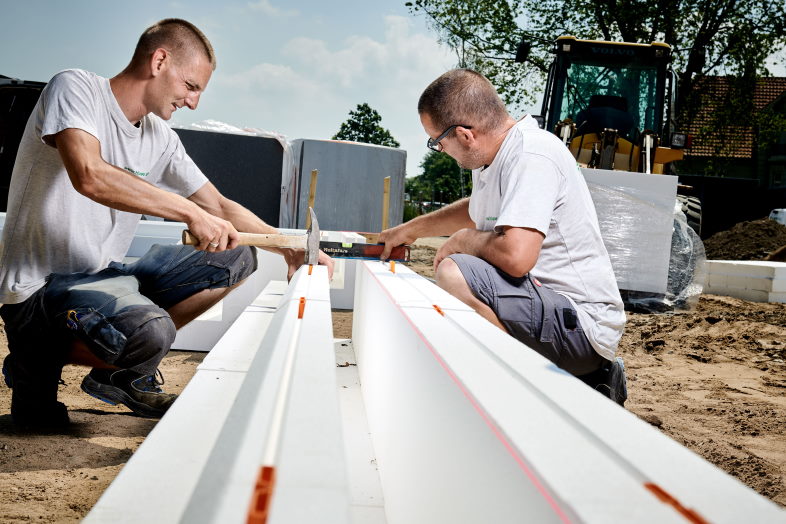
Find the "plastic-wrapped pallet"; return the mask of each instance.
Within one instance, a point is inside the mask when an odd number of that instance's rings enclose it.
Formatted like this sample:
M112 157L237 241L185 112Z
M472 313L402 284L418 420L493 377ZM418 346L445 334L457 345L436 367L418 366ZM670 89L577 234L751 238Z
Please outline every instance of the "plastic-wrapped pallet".
M627 304L635 308L651 311L691 306L701 291L704 280L704 251L702 242L687 225L680 211L675 208L677 183L677 177L605 170L582 169L594 202L604 243L608 251L619 287Z

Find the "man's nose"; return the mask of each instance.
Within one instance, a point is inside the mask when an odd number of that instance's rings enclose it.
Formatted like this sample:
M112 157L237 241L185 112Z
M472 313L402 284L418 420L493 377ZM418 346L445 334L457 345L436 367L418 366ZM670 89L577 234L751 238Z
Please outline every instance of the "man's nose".
M195 110L198 105L201 93L191 94L187 95L184 101L186 106L191 110Z

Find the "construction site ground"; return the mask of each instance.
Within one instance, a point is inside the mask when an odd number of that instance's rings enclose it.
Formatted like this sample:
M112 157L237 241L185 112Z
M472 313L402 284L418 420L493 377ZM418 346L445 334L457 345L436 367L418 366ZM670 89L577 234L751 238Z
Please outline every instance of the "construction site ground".
M673 439L687 447L778 504L786 506L786 380L786 304L761 304L722 296L702 295L694 311L659 314L629 313L627 326L619 350L628 371L629 398L625 407ZM83 393L79 387L87 369L67 365L58 397L68 406L73 426L67 432L42 434L17 431L9 418L11 391L0 385L0 522L73 522L83 518L157 422L133 416L123 407L113 407ZM171 352L160 366L166 379L166 391L181 392L206 353ZM423 239L413 248L411 268L425 276L434 276L431 267L434 254L443 239ZM352 312L334 311L334 337L351 338ZM4 335L0 332L0 360L8 351ZM733 244L737 241L730 237L717 242ZM769 246L758 254L774 249Z

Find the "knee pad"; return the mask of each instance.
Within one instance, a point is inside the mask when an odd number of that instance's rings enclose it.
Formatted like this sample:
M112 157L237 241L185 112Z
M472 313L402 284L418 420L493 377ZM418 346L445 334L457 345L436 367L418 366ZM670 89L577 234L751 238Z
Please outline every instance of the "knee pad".
M167 352L175 339L176 332L175 324L167 314L166 316L157 316L146 321L135 330L128 339L127 345L133 343L139 338L145 345Z
M168 351L176 336L176 329L173 321L166 311L156 306L147 306L135 307L127 319L118 318L131 331L127 335L126 350L142 346L148 347L151 352Z
M127 368L136 367L153 361L156 365L168 352L175 338L176 330L174 323L166 311L154 305L146 305L128 308L115 315L111 320L112 327L124 335L124 343L116 355L113 363L120 367Z

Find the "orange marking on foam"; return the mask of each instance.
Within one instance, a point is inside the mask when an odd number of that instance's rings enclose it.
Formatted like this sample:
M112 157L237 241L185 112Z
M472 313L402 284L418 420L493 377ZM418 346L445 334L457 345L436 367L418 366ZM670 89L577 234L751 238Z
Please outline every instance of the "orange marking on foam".
M390 271L393 273L395 273L395 262L396 261L392 260L390 262Z
M306 300L305 297L300 297L299 304L298 315L297 319L302 319L303 317Z
M265 524L268 516L276 478L275 468L271 466L262 466L255 484L247 517L247 524Z
M313 267L313 265L309 265L308 274L309 276L312 275Z
M691 523L696 524L710 524L695 511L684 506L674 497L656 484L648 482L644 484L645 488L652 492L660 501L671 506Z
M445 316L444 312L441 309L438 305L434 304L433 303L433 307L440 315Z

